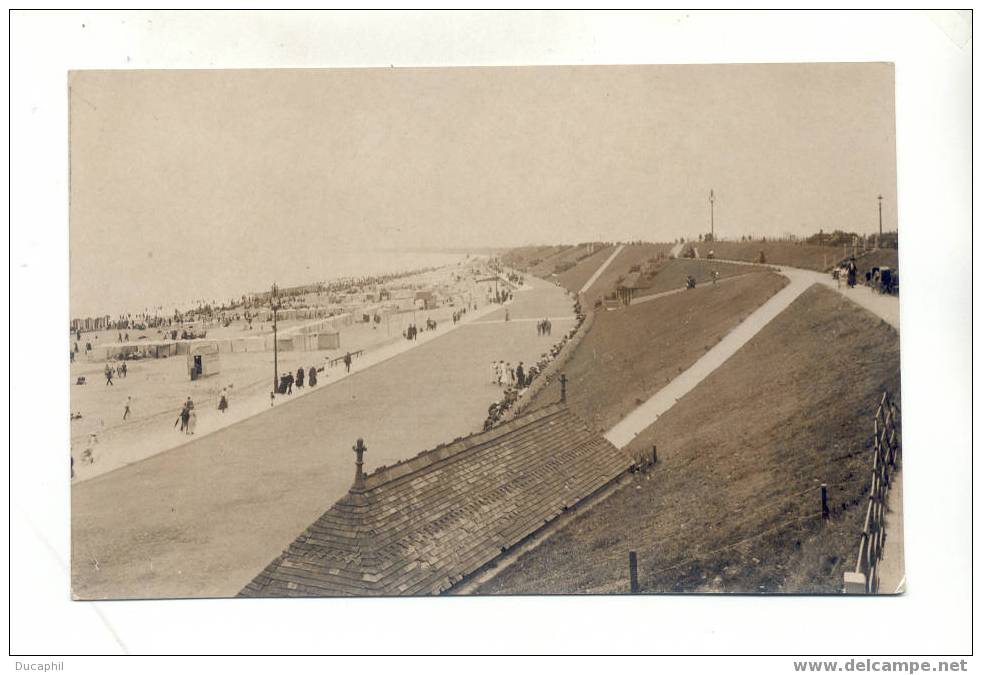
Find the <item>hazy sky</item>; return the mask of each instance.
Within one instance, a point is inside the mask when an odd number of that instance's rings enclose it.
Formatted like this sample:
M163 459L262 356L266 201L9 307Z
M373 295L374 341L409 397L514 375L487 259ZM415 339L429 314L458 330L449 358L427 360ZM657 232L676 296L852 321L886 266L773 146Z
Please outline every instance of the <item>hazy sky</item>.
M896 229L893 66L888 64L816 64L812 65L662 66L226 71L83 71L70 74L72 314L105 300L122 284L148 295L173 291L174 285L209 293L218 277L286 278L311 268L300 281L330 277L338 255L357 262L362 250L378 247L465 246L636 239L663 240L709 231L709 188L717 194L716 227L720 235L811 233L820 229L876 230L876 194L884 195L884 229Z

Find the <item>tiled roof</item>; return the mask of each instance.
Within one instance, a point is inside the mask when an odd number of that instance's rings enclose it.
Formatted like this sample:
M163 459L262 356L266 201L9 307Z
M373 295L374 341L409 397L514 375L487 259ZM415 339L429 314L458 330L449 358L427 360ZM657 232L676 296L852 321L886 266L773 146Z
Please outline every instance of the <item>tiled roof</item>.
M484 433L474 434L369 475L306 530L288 548L239 593L245 597L262 597L372 595L421 595L442 593L532 534L566 510L602 488L629 468L630 459L601 437L593 433L562 404L556 404L515 419Z

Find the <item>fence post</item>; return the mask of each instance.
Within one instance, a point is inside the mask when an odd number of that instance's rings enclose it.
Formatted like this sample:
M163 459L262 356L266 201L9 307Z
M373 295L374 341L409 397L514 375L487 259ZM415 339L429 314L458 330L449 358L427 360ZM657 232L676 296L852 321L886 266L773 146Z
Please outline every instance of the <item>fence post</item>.
M867 594L867 580L864 574L856 572L846 572L843 579L844 585L843 593L848 594Z
M653 444L652 449L652 464L656 464L658 460L657 453L657 446Z
M630 586L632 594L639 594L639 589L637 567L637 556L636 552L632 550L629 554Z
M827 484L821 483L821 490L822 516L823 520L828 520L830 515L829 507L828 502L828 491Z

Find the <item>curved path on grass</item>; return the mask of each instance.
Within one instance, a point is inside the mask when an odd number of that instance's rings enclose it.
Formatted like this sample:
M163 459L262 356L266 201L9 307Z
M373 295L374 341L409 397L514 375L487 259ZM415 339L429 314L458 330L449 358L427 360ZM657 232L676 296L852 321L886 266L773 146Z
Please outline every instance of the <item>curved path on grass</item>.
M846 297L875 314L899 331L899 300L891 296L881 296L864 287L849 288L846 284L839 285L827 275L816 272L787 267L776 267L789 280L789 284L757 309L703 356L607 432L604 437L619 448L625 447L642 431L653 423L680 399L720 366L813 284L819 283L838 290ZM647 301L685 291L673 290L639 299ZM751 265L738 261L720 261Z
M229 597L235 594L315 519L347 492L354 476L353 441L363 436L367 447L366 471L392 463L481 428L489 404L501 397L501 389L487 380L490 360L533 361L572 325L573 298L556 285L526 276L528 289L517 290L507 309L511 320L504 322L505 308L497 307L479 321L470 321L420 342L404 353L358 369L343 379L331 381L297 399L178 447L72 486L72 586L77 598ZM552 338L538 335L532 320L551 316L556 329Z
M850 289L847 284L834 281L828 274L788 267L775 266L789 281L788 285L758 308L695 363L633 411L605 434L606 439L619 448L623 448L734 354L806 290L817 283L838 291L844 296L877 316L899 331L899 298L877 294L867 287L859 286ZM903 554L902 489L894 489L889 493L886 529L888 534L880 567L880 593L902 592L905 584ZM681 289L644 297L634 302L648 301L685 291ZM734 263L752 265L741 261L724 261ZM897 485L902 484L898 473Z

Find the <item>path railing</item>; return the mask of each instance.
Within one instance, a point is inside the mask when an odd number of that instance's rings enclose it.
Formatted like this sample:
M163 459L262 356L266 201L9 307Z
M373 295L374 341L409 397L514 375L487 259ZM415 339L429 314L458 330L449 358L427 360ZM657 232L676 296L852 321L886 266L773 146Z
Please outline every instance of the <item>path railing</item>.
M855 570L844 574L844 592L852 594L874 594L878 592L879 585L878 566L883 554L883 547L886 535L885 524L887 498L895 469L901 461L901 442L898 407L888 393L884 392L873 419L874 431L872 455L872 477L868 503Z

